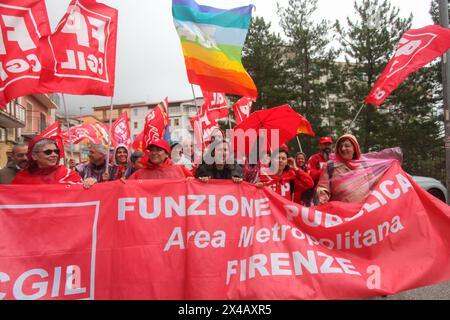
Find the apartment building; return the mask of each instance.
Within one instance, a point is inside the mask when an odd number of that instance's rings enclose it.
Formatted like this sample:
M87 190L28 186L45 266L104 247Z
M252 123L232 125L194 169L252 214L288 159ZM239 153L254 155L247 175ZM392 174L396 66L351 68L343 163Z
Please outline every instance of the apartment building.
M0 109L0 167L4 167L7 163L8 155L11 151L12 146L17 143L26 143L28 142L55 121L56 110L59 105L60 97L56 94L36 94L15 99L8 103L6 110Z

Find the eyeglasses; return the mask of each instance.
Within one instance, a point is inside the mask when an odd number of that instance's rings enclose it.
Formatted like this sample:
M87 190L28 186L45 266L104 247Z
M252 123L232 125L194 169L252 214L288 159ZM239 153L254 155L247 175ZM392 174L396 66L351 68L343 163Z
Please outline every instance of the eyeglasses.
M52 153L56 153L54 154L58 155L60 154L60 150L58 149L47 149L49 150L39 151L45 154L46 155L51 155Z

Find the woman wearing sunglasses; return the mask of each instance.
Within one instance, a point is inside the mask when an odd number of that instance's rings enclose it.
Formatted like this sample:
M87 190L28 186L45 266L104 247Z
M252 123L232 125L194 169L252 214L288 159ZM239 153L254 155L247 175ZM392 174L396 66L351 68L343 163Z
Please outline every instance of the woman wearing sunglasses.
M29 161L27 168L18 173L12 183L15 184L81 184L82 180L78 173L69 169L63 165L59 165L60 155L60 151L54 139L50 139L37 137L30 142L27 156Z

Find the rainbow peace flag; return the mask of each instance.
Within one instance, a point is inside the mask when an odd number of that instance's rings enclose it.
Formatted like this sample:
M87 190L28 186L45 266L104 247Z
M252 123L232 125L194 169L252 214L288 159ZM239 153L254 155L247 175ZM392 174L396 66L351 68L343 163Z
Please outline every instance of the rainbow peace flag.
M189 82L201 86L204 90L212 92L222 92L257 99L257 90L255 84L242 65L242 49L251 23L252 5L226 10L197 4L194 0L172 0L172 10L175 26L181 41Z

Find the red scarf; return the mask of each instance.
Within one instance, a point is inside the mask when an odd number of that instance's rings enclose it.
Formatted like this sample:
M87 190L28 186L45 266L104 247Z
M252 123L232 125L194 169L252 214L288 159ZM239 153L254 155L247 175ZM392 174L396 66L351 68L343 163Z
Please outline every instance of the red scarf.
M32 185L41 184L81 184L82 180L78 173L69 169L62 165L58 165L50 167L41 169L38 168L33 170L26 169L18 173L12 182L12 184L34 184Z

